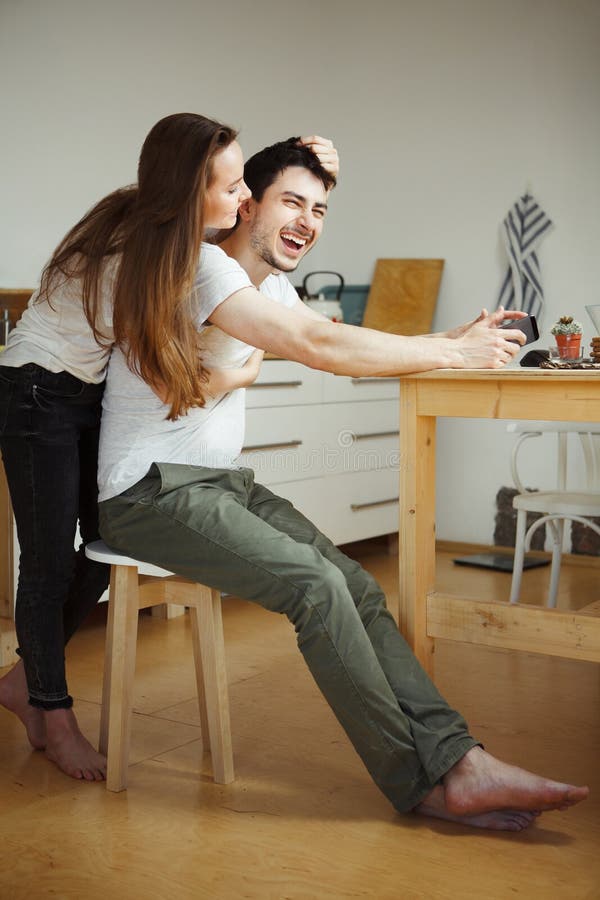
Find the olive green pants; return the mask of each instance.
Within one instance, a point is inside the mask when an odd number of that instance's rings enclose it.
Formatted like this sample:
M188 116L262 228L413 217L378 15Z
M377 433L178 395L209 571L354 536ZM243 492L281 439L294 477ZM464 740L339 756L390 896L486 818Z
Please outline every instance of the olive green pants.
M178 574L257 603L274 612L285 614L295 627L298 645L316 682L379 788L399 811L408 811L421 801L449 769L476 743L469 735L465 721L447 705L406 644L386 606L381 587L355 561L350 560L289 503L255 482L251 469L219 469L160 463L152 465L147 476L125 492L100 504L100 533L111 547L133 557L159 565Z

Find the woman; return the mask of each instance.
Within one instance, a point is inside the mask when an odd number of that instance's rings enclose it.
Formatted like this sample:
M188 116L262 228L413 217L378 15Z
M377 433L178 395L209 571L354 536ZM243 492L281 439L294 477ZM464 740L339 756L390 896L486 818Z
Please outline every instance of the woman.
M41 750L66 773L78 779L102 780L106 763L79 730L65 680L64 646L108 585L108 568L85 558L84 546L98 537L97 486L96 476L100 414L106 367L112 344L127 337L127 362L162 395L170 397L170 419L190 407L204 404L207 393L217 394L254 381L262 354L257 351L243 368L211 373L201 365L190 297L205 228L232 228L239 205L249 194L243 180L241 153L234 129L196 114L176 114L160 120L148 134L140 155L137 184L107 195L68 232L44 270L40 285L0 358L0 444L15 516L21 552L15 619L21 660L0 682L0 702L23 720L32 746ZM76 553L73 545L78 520L82 543ZM188 359L198 359L198 366L188 366Z

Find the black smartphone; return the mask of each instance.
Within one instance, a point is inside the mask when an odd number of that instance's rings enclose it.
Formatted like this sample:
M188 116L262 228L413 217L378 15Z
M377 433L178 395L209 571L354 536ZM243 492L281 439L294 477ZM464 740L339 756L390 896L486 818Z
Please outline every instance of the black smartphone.
M521 319L511 321L500 326L501 329L517 329L522 331L526 337L526 344L529 344L539 339L539 332L535 316L531 315Z

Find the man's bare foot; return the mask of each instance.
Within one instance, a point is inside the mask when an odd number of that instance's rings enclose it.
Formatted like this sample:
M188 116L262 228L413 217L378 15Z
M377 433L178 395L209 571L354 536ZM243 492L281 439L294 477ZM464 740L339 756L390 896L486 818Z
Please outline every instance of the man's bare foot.
M47 736L46 756L53 762L65 773L73 778L91 781L100 781L106 778L106 758L96 751L80 731L72 709L57 709L44 712Z
M46 729L44 720L43 711L30 705L23 661L19 660L13 667L0 681L0 704L12 712L21 720L25 727L29 741L34 749L43 750L46 745Z
M479 747L474 747L454 766L447 772L443 779L446 807L453 815L470 816L497 810L541 810L564 809L586 799L589 793L589 788L560 783L539 776L496 759Z
M413 811L419 814L442 819L464 825L494 830L520 831L530 826L536 819L539 811L503 810L495 810L486 812L479 815L458 815L453 813L448 809L444 786L438 785L433 790Z

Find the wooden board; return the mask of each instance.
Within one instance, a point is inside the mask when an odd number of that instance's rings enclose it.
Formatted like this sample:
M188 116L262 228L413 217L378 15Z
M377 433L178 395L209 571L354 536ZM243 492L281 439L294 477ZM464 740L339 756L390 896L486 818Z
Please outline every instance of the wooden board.
M427 634L429 638L439 638L470 643L596 662L600 662L600 618L596 609L580 613L534 606L492 601L484 601L442 593L431 592L427 597Z
M365 310L363 326L387 332L409 335L425 334L431 332L433 320L444 262L442 259L378 259Z

